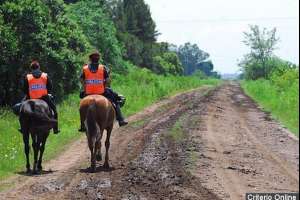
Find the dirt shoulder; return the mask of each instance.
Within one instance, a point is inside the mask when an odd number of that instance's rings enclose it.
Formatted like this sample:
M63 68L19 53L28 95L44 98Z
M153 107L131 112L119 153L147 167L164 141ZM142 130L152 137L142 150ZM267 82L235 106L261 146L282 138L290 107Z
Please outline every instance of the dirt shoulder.
M108 171L103 170L100 163L95 174L88 173L89 155L85 137L72 144L69 149L56 159L49 162L46 166L48 173L38 176L28 177L20 175L0 184L7 184L8 189L0 193L0 199L128 199L132 200L139 199L241 199L246 192L298 192L299 182L299 141L287 131L261 111L249 97L245 96L237 84L231 83L218 87L217 89L203 88L187 92L164 100L131 117L129 126L115 129L111 141L110 161L111 167Z

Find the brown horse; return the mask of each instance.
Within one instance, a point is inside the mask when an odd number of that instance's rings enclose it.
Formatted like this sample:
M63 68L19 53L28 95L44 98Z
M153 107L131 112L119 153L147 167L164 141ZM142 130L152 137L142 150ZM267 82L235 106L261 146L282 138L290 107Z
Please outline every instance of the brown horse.
M96 168L96 160L98 161L102 160L101 149L101 141L103 133L105 129L107 133L105 144L106 150L104 166L103 167L107 169L109 168L109 155L108 153L110 145L110 138L114 123L115 119L115 111L112 104L108 99L103 96L99 95L90 95L81 100L80 105L80 115L81 119L84 123L86 128L86 133L88 144L91 154L91 169L93 173Z

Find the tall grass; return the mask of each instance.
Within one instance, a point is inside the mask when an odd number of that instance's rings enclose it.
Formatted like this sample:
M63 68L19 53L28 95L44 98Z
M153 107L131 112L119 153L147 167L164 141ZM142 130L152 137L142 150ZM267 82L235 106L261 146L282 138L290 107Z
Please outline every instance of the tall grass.
M273 77L272 80L264 80L264 79L253 81L243 81L242 86L247 94L260 104L265 110L270 112L274 117L280 121L296 135L299 136L299 77L295 76L287 78L286 74L279 77Z
M114 75L112 79L112 88L116 91L126 96L127 102L123 109L126 116L130 115L139 111L145 107L164 97L174 94L178 92L206 85L217 85L220 81L212 79L202 80L195 77L181 77L169 76L165 77L156 75L147 70L143 70L136 68L132 68L126 76ZM0 111L0 178L3 178L13 174L17 171L23 170L25 166L22 137L18 130L19 126L18 119L8 108L2 108ZM55 136L51 133L46 145L45 156L45 160L50 159L64 150L69 142L77 139L82 135L76 131L79 127L79 116L78 109L80 100L78 96L79 91L66 97L64 101L58 105L59 118L61 133Z

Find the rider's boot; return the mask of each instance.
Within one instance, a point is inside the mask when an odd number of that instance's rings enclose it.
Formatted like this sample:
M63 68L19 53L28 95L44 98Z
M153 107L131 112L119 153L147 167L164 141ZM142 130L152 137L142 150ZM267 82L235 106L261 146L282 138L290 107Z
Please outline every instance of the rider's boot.
M57 112L54 111L54 118L57 122L55 124L53 128L53 132L54 134L58 134L60 131L58 127L58 119Z
M83 118L84 118L80 113L80 128L77 130L80 132L86 132L86 128L85 127Z
M54 134L58 134L60 131L58 127L58 116L56 107L53 101L52 97L51 97L48 95L47 95L42 98L42 99L47 102L50 108L53 112L53 117L57 122L55 124L53 128L53 132Z
M85 126L83 122L81 122L80 128L77 130L80 132L85 132L86 130Z
M122 126L124 126L128 124L128 123L129 122L125 121L123 116L121 112L120 105L118 104L115 105L116 115L116 119L118 120L120 128Z

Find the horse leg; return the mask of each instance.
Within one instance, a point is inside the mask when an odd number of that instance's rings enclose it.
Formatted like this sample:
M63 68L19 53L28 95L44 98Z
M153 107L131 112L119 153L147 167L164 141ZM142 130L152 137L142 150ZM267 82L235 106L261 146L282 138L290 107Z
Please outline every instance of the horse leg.
M101 139L97 141L96 144L96 159L97 161L101 161L102 160L101 147Z
M31 171L30 167L29 154L30 149L29 140L29 133L27 132L25 133L24 131L23 135L24 149L24 150L26 157L26 169L27 169L26 173L30 173Z
M79 109L80 117L80 131L84 132L86 131L85 122L84 124L86 117L86 113L87 115L86 111L87 109L86 107L82 107Z
M101 161L102 160L102 156L101 151L102 145L101 143L103 134L103 130L100 130L100 134L99 136L101 137L97 138L96 145L96 159L97 161Z
M37 165L38 155L39 147L37 147L41 144L38 143L37 135L35 134L33 134L32 137L32 145L34 152L34 159L33 170L33 174L37 174Z
M109 153L110 142L110 138L112 130L113 127L111 125L111 127L107 129L107 134L105 144L106 151L105 154L105 160L104 165L103 167L107 169L109 169L109 155L108 151Z
M38 162L37 169L40 171L42 171L42 161L43 155L45 148L46 141L48 136L48 134L46 135L44 135L41 142L40 151Z
M91 170L93 173L96 169L96 163L95 148L95 139L97 139L93 136L88 136L88 144L91 154Z

